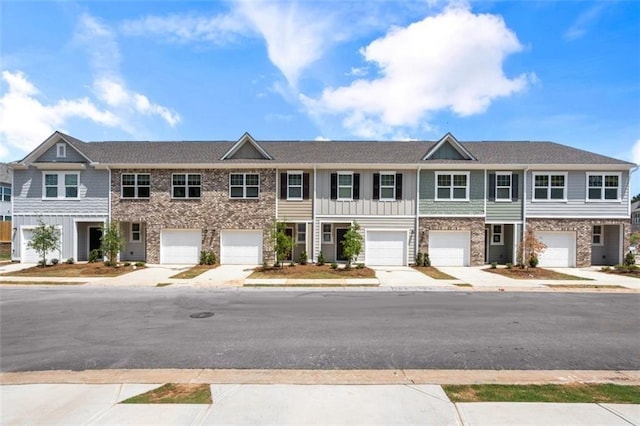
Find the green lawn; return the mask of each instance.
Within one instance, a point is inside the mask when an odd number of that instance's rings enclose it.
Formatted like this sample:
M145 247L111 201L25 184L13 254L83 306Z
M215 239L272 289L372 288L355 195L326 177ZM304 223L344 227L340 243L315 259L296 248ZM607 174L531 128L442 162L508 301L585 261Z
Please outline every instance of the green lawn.
M210 389L210 385L206 384L181 384L169 383L140 395L135 396L124 401L121 403L136 404L148 404L153 403L168 404L212 404L212 399Z
M640 404L640 386L633 386L609 384L593 384L575 383L573 384L523 385L497 385L493 384L479 385L443 385L444 390L452 402L545 402L568 403L619 403Z

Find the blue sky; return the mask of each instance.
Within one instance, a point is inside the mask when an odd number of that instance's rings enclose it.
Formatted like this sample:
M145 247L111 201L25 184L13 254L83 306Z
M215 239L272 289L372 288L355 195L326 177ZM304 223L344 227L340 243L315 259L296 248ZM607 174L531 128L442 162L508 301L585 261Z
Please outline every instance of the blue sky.
M246 131L259 139L437 139L450 131L460 140L549 140L640 163L640 1L532 1L301 1L297 2L219 1L91 1L87 2L6 0L0 3L0 161L18 160L57 129L84 140L236 140ZM640 193L640 172L633 174L632 193Z

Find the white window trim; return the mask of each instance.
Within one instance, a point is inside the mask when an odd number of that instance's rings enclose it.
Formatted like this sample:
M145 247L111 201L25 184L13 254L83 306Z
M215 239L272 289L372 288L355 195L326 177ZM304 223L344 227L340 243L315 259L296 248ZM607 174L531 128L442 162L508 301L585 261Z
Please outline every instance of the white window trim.
M592 234L591 232L592 240L592 245L595 246L604 246L604 225L593 225L592 228ZM600 242L598 243L594 243L593 240L596 235L600 235ZM600 233L598 234L594 232L596 226L600 226Z
M434 187L434 200L437 201L469 202L470 180L470 172L443 171L441 172L435 172ZM453 198L453 194L455 186L453 184L454 180L453 175L465 175L466 177L465 198ZM438 177L442 175L451 177L451 185L449 186L450 192L450 198L438 198Z
M306 243L307 224L305 223L298 223L297 222L295 231L296 233L296 240L295 240L297 244L302 244ZM303 233L299 232L299 225L303 225L305 229ZM300 235L304 235L304 239L300 240Z
M329 224L326 223L321 225L321 244L333 244L333 228L332 224L328 223ZM326 233L324 230L324 226L329 226L329 234L330 238L328 242L324 240L324 236Z
M353 172L345 171L338 171L337 174L337 180L336 184L337 188L337 197L336 197L338 201L353 201L354 180L353 176L354 174ZM350 189L350 197L346 198L347 197L340 197L340 187L341 189L340 180L340 176L342 175L350 175L351 177L351 184L352 185L348 186ZM347 186L342 185L343 188L347 188Z
M495 181L495 202L512 202L513 185L512 172L496 172L495 175L496 176ZM500 198L498 195L498 189L501 188L501 189L508 188L505 186L498 186L498 176L509 176L509 189L507 198Z
M193 199L201 199L202 195L202 174L198 173L173 173L171 179L171 198L176 200ZM185 197L174 197L174 189L175 187L173 179L175 175L183 175L185 178L185 185L178 185L178 187L185 187ZM189 197L189 187L200 187L200 196L196 197ZM200 185L189 185L188 178L190 176L196 175L200 177Z
M303 200L304 194L303 195L304 183L304 179L303 172L301 171L288 171L287 174L287 200L290 201L299 201ZM292 197L290 194L290 190L291 186L289 183L289 176L291 176L292 175L299 175L300 177L300 196L298 197ZM296 185L292 187L297 187L297 185Z
M568 182L568 172L532 172L532 176L531 183L532 187L531 196L531 202L550 203L567 202ZM551 176L564 176L563 197L562 199L553 199L549 198L551 188L561 188L559 187L551 187ZM545 188L547 188L547 198L541 199L535 198L535 180L536 176L547 176L549 179L549 185Z
M378 195L379 201L396 201L395 195L396 193L396 184L397 186L396 172L394 171L382 171L378 174L380 175L379 187L379 191ZM392 194L393 194L391 198L384 198L382 195L382 191L383 187L382 182L382 176L385 175L391 175L393 178L393 189ZM388 186L383 186L386 188L391 188L391 186L386 185Z
M43 171L42 176L42 200L80 200L80 172L59 171L61 172ZM77 178L77 197L66 197L65 175L75 175ZM46 191L47 186L46 184L46 175L57 175L57 197L46 197Z
M245 199L254 200L260 199L260 193L261 195L260 186L260 173L245 173L241 172L237 173L233 172L229 172L229 190L228 194L230 199L237 200ZM231 175L243 175L243 182L242 186L243 192L243 197L235 197L231 195ZM247 197L247 188L246 179L247 175L256 175L258 178L258 183L257 187L258 189L258 193L256 197ZM232 185L235 187L240 187L240 185ZM256 185L251 185L252 188Z
M490 233L490 245L495 246L503 246L504 244L504 226L501 224L491 224L490 227L491 232ZM500 241L498 242L494 242L494 235L499 235L500 237ZM494 227L496 227L497 226L501 227L500 228L500 233L494 233Z
M632 224L640 224L640 213L633 213L632 216Z
M57 143L56 146L56 158L66 158L67 154L66 145L65 143Z
M142 226L140 222L131 222L130 225L129 242L134 243L142 243ZM136 240L133 238L134 232L136 232L139 234L139 238L140 239ZM133 230L133 225L135 225L136 223L139 227L137 232Z
M11 188L10 186L0 185L0 201L9 202L11 202L12 193ZM8 195L9 199L7 200L5 199Z
M586 172L586 183L585 201L590 203L613 202L620 202L622 175L620 172ZM617 176L618 178L617 194L616 199L604 199L605 191L605 176ZM601 188L601 199L590 199L589 196L589 176L601 176L603 186L599 188Z
M121 186L120 199L150 199L151 193L151 173L121 173L120 180ZM124 197L123 195L124 191L123 190L124 186L122 177L125 175L131 175L135 176L134 181L135 179L134 185L125 185L129 187L133 186L134 190L134 197ZM147 185L138 186L138 175L149 175L149 197L139 197L138 194L139 193L138 189L141 187L147 187Z

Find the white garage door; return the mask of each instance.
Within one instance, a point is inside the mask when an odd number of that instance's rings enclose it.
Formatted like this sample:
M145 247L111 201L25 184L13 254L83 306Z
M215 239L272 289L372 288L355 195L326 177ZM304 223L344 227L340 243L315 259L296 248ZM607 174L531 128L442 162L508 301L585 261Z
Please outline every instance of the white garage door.
M407 231L367 231L366 235L365 252L365 261L367 265L378 266L401 266L406 265L407 260L407 256L406 252L407 248Z
M161 235L161 254L160 259L162 264L198 264L201 248L201 230L182 230L162 230Z
M22 240L21 263L36 263L41 259L34 249L28 247L28 244L31 239L32 235L32 229L22 229Z
M467 266L471 263L469 261L470 247L470 231L429 231L429 257L433 266Z
M575 232L537 232L535 236L548 247L539 255L539 265L545 267L575 267L575 246L576 248Z
M252 265L257 265L262 264L262 231L249 231L227 230L221 232L221 264Z

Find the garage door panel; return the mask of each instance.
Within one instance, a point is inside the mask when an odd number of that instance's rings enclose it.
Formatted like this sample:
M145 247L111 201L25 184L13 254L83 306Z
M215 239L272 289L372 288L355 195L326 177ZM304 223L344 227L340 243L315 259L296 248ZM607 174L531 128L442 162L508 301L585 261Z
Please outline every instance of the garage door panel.
M257 265L262 264L262 249L263 251L262 231L251 231L227 230L221 232L221 264L228 264L251 265Z
M201 230L163 230L161 234L161 263L166 264L198 264L201 248Z
M539 255L539 265L543 267L575 267L575 255L576 239L575 232L560 232L544 231L536 233L537 239L548 247Z
M406 231L369 231L366 233L365 252L365 256L367 265L378 266L404 266L407 262L407 235Z
M429 257L433 266L468 266L470 255L470 232L466 231L431 231L429 234Z
M21 254L21 263L36 263L41 261L41 257L36 251L36 250L28 246L28 244L31 240L33 235L33 228L22 228L22 246L20 256ZM47 260L55 258L60 258L62 252L58 249L54 249L53 251L48 252L46 256ZM57 226L59 238L59 247L62 247L63 241L62 242L63 237L60 231L61 230L60 226Z

